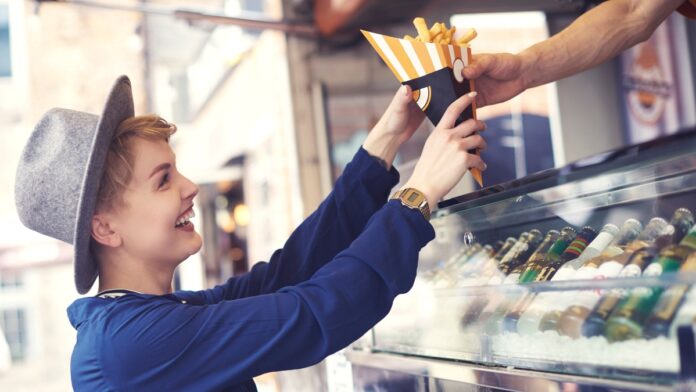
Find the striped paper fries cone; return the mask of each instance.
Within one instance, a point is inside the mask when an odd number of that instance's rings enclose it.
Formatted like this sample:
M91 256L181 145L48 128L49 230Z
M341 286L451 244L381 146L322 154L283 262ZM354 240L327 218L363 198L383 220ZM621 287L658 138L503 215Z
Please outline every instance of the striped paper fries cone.
M371 45L399 81L412 87L413 98L434 125L438 124L447 107L455 100L474 89L473 81L465 80L460 72L471 60L471 52L469 47L406 40L361 30ZM474 103L457 120L456 125L470 118L476 118ZM482 175L478 169L472 168L471 173L478 184L482 187ZM478 154L477 151L470 152Z

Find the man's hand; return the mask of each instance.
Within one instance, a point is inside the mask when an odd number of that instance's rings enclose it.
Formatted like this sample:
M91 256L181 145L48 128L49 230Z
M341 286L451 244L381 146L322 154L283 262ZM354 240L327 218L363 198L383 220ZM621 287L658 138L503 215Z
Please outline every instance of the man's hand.
M476 101L477 107L481 107L507 101L525 90L527 86L524 78L525 74L523 56L507 53L498 53L496 54L481 54L473 56L473 62L468 66L463 69L462 73L464 77L475 81L475 88L478 93Z
M475 89L478 93L476 104L480 107L505 101L517 95L526 89L538 86L564 78L589 69L615 56L630 47L649 38L654 31L677 7L684 4L685 0L613 0L604 2L579 17L569 26L559 33L528 48L516 55L507 53L475 55L472 64L463 70L464 77L475 81Z
M390 168L400 146L405 142L409 140L424 120L425 115L413 100L411 87L404 84L396 93L392 101L378 122L371 131L363 144L363 148L371 155L386 162L386 167Z

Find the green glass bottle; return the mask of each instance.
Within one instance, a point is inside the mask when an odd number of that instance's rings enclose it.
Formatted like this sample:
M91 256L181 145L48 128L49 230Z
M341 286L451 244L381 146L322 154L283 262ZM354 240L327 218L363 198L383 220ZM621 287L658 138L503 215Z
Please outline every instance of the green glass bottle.
M627 219L623 224L618 235L614 239L612 243L598 256L588 259L573 275L573 279L584 280L601 279L614 276L619 272L623 265L612 261L616 258L621 256L643 231L642 223L634 219ZM562 304L558 307L564 310L552 310L542 316L542 320L549 318L558 318L557 327L557 332L573 337L581 337L581 325L600 297L600 293L596 290L574 290L562 295Z
M534 251L539 245L543 239L543 235L538 229L531 229L525 242L516 244L514 251L509 252L501 262L500 265L500 269L502 273L507 275L516 267L525 263Z
M643 327L664 290L664 287L639 287L631 290L631 294L619 304L608 319L605 331L605 335L609 341L620 341L643 337ZM676 272L696 248L696 226L693 226L689 232L679 244L666 247L660 253L648 266L643 273L644 276L658 276L664 273Z
M657 254L665 247L681 240L694 223L693 216L690 211L684 208L679 208L674 213L669 223L657 237L653 243L634 252L631 256L625 267L619 272L619 277L624 278L637 277L641 275L643 271L652 261ZM583 324L582 331L584 336L598 336L604 334L606 322L616 307L630 292L629 290L617 288L609 291L603 295Z
M687 284L678 284L666 290L660 297L652 312L645 324L644 333L644 337L648 339L655 338L661 336L669 336L672 324L674 324L677 313L681 311L683 302L692 303L683 307L685 308L691 306L692 309L695 298L694 288ZM679 270L679 273L696 273L696 251L690 254L687 259ZM676 320L677 324L680 321Z
M535 281L540 272L548 265L558 260L566 249L574 239L576 235L575 230L571 227L564 227L561 231L557 239L546 254L544 258L538 262L533 264L529 263L525 270L521 275L519 279L520 284Z
M543 260L553 244L556 242L560 234L557 230L550 229L547 233L543 240L529 257L525 263L520 264L512 270L506 279L511 278L518 282L523 271L530 265L538 263Z
M577 258L585 249L590 242L597 236L597 232L590 226L585 226L570 244L556 260L546 265L536 277L535 282L544 282L550 280L561 267L566 263ZM503 329L509 332L513 332L517 331L517 321L524 312L532 303L537 294L529 293L520 297L505 315L503 322Z
M597 232L592 227L586 226L578 233L574 239L558 258L549 261L540 272L535 279L537 282L550 280L559 269L567 262L576 259L585 249L590 242L597 236Z

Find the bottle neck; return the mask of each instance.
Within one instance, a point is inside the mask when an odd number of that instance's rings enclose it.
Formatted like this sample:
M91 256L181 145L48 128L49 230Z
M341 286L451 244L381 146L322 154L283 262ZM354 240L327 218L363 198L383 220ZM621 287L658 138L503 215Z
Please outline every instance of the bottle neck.
M683 245L696 249L696 225L694 225L690 230L687 235L683 238L679 244Z

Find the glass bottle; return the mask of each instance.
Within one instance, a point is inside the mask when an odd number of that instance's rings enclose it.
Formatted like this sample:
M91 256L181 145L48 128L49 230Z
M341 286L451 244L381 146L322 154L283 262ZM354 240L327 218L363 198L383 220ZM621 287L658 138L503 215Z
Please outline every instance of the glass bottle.
M619 341L643 337L643 326L664 290L664 287L639 287L631 290L630 295L621 302L612 313L606 324L605 335L609 341ZM661 251L658 257L653 260L644 271L644 276L657 276L679 270L691 253L696 250L696 224L678 244L668 246Z
M509 283L508 278L511 281L518 282L522 272L530 265L538 263L542 261L552 246L556 241L560 234L557 230L551 229L547 233L543 240L529 257L525 263L520 264L512 270L506 279L506 283Z
M636 219L628 219L623 224L620 232L612 243L598 256L587 260L578 270L574 276L577 280L598 279L615 276L623 265L611 261L625 253L633 242L645 232L652 234L654 223L647 232ZM558 317L557 332L576 337L580 336L582 322L598 300L601 293L594 290L569 291L564 299L566 307L560 314L548 313L543 316L542 320Z
M558 258L549 261L536 277L534 281L549 281L564 264L579 257L591 241L597 236L597 232L592 227L586 226L577 234L575 238Z
M671 219L668 226L659 234L653 244L644 248L640 249L633 253L625 267L619 272L619 277L623 278L636 277L640 276L645 268L651 263L656 255L665 247L681 240L694 222L693 216L689 210L682 208L676 210ZM610 290L605 294L601 298L583 323L582 330L584 336L598 336L604 334L606 322L616 307L630 292L629 290L619 288Z
M540 322L543 316L547 313L554 313L558 319L561 313L567 306L572 297L569 293L574 291L566 292L554 292L542 293L537 296L531 304L525 304L523 309L518 309L519 315L512 315L511 318L518 318L516 328L517 332L521 334L530 334L538 331ZM605 224L595 238L576 259L569 261L562 266L556 274L552 277L551 281L558 281L563 280L576 279L576 272L586 261L599 255L614 241L620 230L615 224Z
M508 237L504 242L497 252L490 256L483 258L480 254L475 259L461 267L458 273L461 283L465 285L476 284L479 276L486 274L488 270L495 271L498 263L517 241L517 239L513 237Z
M534 281L544 267L559 259L563 253L573 240L575 238L576 234L575 230L571 227L564 227L560 232L559 236L555 243L551 247L543 259L538 262L533 264L529 263L519 279L520 284Z
M649 339L661 336L668 336L673 335L674 331L678 325L682 324L689 323L696 313L696 290L688 284L678 284L666 290L660 297L651 314L646 322L643 334L645 338ZM686 273L696 273L696 252L692 252L679 270L679 274Z
M566 248L563 253L546 264L535 278L535 282L547 281L552 279L561 266L568 262L577 258L584 251L587 246L598 234L592 227L586 226L578 233L570 244ZM516 331L517 327L516 325L520 315L525 310L527 306L531 305L533 295L529 294L524 296L513 306L509 309L504 319L504 328L508 331Z

